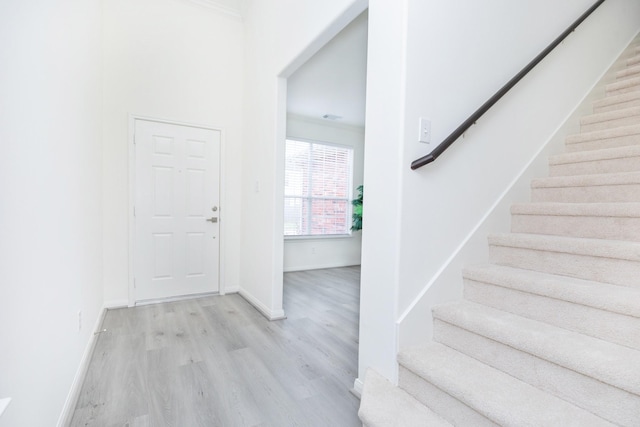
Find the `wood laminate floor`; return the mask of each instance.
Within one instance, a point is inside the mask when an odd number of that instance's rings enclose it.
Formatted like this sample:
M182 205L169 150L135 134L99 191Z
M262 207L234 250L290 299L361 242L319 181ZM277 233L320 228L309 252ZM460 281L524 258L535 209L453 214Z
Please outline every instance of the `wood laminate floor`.
M239 295L215 296L183 301L107 311L103 327L108 331L100 334L71 424L73 426L186 427L209 426L272 426L277 427L300 426L345 427L362 425L357 416L359 400L349 392L357 375L357 365L360 267L285 273L284 303L287 320L269 322Z

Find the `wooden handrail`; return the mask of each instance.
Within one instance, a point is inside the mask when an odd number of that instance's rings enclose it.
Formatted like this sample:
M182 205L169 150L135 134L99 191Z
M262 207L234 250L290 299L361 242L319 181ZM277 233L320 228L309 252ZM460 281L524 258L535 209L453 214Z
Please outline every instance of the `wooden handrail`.
M558 37L497 92L459 126L441 143L430 153L416 160L411 163L411 169L414 170L419 168L434 161L461 136L472 126L499 100L565 39L571 33L606 0L598 0Z

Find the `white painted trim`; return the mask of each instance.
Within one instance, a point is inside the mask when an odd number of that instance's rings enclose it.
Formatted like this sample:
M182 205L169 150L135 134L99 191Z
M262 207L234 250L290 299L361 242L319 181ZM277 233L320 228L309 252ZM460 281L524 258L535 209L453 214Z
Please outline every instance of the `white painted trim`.
M319 125L321 126L337 128L353 132L360 133L364 135L365 131L365 127L353 124L345 123L307 116L296 114L291 113L287 113L287 120L291 119L302 122Z
M358 378L356 378L353 386L352 393L358 397L360 399L361 399L364 385L363 381Z
M120 299L122 300L115 300L105 301L104 303L104 307L109 310L109 309L113 309L124 308L129 306L129 301L124 299Z
M141 306L180 301L182 301L200 298L203 297L216 296L220 294L217 292L208 292L206 293L202 293L186 295L176 296L164 298L151 299L138 301L135 302L135 306Z
M284 223L284 208L285 166L286 129L287 85L287 78L277 77L276 121L274 154L273 165L275 169L274 180L274 188L272 188L272 195L274 202L273 238L271 258L272 266L271 297L269 301L271 309L281 313L284 318L283 302L284 296L284 241L283 237ZM267 316L271 319L274 316Z
M284 235L284 241L294 242L315 241L325 239L331 240L332 239L350 239L356 237L353 233L349 234L345 234L323 235Z
M128 241L128 306L133 307L135 303L134 271L135 237L135 218L134 214L135 204L136 163L135 152L135 121L140 117L129 114L128 136L129 140L128 144L129 152L128 160L129 164L128 190L129 194L128 219L128 230L129 234Z
M285 315L284 310L279 310L275 311L270 309L249 293L245 290L239 288L239 294L249 303L255 308L270 321L286 319Z
M308 45L278 74L279 77L288 78L312 57L323 47L362 13L369 7L369 0L357 0L349 6L332 22Z
M0 399L0 418L4 412L11 401L11 398L2 398L4 399Z
M219 207L218 214L219 228L218 243L219 247L218 258L218 280L219 284L218 291L220 295L224 295L228 292L226 286L225 273L226 245L227 225L228 221L225 221L225 215L228 211L226 201L226 193L227 194L225 182L226 170L226 133L223 129L219 129L220 133L220 142L218 175L219 189Z
M87 372L91 360L94 352L97 341L98 333L101 329L107 312L107 308L102 306L100 314L97 318L93 329L77 370L62 411L57 423L57 427L65 427L69 425L73 416Z
M400 326L405 319L419 303L434 284L439 280L441 276L458 256L489 218L503 202L507 196L512 190L547 147L545 143L533 156L510 183L505 188L499 196L471 230L439 268L422 290L417 296L398 318L396 322L396 346L398 351L400 345L399 340Z
M184 126L220 132L219 173L219 202L220 206L219 239L218 293L223 295L228 292L225 287L225 274L224 254L226 230L226 223L223 219L223 209L225 209L226 203L225 161L224 156L226 152L226 133L223 127L193 123L134 114L129 114L129 128L128 132L129 144L129 204L128 227L129 231L128 290L128 301L127 306L131 307L136 306L134 282L135 226L134 208L135 204L135 147L134 143L135 137L135 124L136 120L148 121L173 125Z
M323 269L338 268L358 266L361 264L354 264L348 263L343 265L341 264L331 263L329 264L315 264L307 266L297 266L286 268L285 267L284 272L292 272L301 271L316 270Z
M312 144L324 145L332 147L342 148L354 151L354 145L339 143L317 139L313 139L304 137L300 137L288 135L286 135L285 140L301 142Z

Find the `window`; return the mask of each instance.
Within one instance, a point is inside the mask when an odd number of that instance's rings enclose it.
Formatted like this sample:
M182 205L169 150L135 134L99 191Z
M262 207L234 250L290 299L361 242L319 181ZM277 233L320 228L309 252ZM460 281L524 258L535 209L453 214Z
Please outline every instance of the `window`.
M351 199L353 152L352 148L316 142L308 142L297 140L286 140L284 207L284 236L319 236L348 234L351 226Z

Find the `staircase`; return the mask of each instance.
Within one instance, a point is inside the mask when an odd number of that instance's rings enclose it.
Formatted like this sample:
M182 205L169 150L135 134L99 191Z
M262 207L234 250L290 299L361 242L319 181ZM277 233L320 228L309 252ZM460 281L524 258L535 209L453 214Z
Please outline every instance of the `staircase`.
M365 426L585 426L640 426L640 38L636 38L622 56L627 65L616 73L616 80L606 86L606 96L593 104L593 114L581 119L581 133L566 138L566 153L550 157L550 176L532 181L532 203L512 205L511 233L489 235L489 265L470 267L464 270L464 300L436 306L433 311L434 341L422 347L403 350L399 355L399 387L395 387L372 370L367 371L359 415Z

